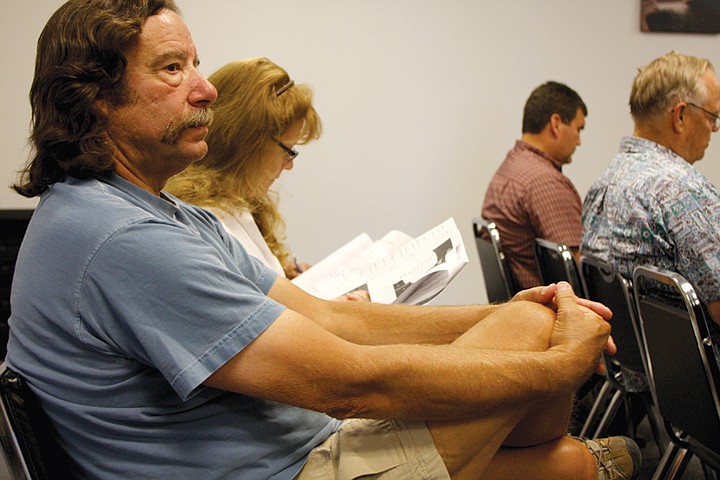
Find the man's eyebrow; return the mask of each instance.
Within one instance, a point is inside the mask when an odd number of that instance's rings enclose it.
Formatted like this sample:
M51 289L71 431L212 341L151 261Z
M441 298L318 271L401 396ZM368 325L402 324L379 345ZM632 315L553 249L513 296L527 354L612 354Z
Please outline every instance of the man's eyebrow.
M159 55L152 61L150 65L153 69L157 68L161 68L174 61L180 61L184 62L189 57L184 51L180 50L171 50L163 53ZM193 63L196 67L199 63L199 58L196 56L193 60Z

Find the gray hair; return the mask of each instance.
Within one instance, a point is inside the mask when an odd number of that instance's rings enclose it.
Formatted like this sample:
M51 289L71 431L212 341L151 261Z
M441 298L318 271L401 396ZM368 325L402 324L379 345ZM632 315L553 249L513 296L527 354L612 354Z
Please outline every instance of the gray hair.
M646 120L669 108L677 101L685 101L703 104L708 94L706 86L702 79L707 69L714 70L712 65L708 59L688 56L672 51L654 60L644 67L638 69L639 73L634 79L630 95L629 104L632 117L636 120Z

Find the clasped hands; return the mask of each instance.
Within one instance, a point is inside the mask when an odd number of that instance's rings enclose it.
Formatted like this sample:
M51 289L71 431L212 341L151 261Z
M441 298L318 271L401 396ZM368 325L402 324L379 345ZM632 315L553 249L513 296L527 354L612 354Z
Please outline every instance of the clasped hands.
M571 343L581 341L584 334L588 337L607 337L603 353L614 355L618 349L609 333L610 329L609 321L613 317L610 309L601 303L578 297L574 294L570 285L566 281L541 287L536 287L521 291L515 295L511 301L529 301L539 303L547 306L555 311L558 319L551 341L552 346L558 343ZM601 375L605 373L605 364L600 357L595 365L595 372ZM586 330L594 329L592 333Z

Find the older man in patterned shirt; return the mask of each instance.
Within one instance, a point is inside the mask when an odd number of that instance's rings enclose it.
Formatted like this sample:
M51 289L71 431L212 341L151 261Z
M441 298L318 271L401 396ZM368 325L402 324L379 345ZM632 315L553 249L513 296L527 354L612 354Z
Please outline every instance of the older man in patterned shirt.
M482 215L485 219L496 222L517 288L528 288L542 283L534 252L535 238L542 238L565 244L577 253L582 229L581 218L581 200L572 182L562 172L562 166L571 162L573 153L580 142L580 133L584 129L587 107L577 93L567 86L557 82L547 82L534 90L525 104L522 127L522 135L492 178L483 203Z
M670 52L640 69L633 83L629 103L635 126L634 135L623 139L618 154L601 177L592 185L583 205L583 219L582 252L609 261L621 274L630 277L635 266L649 264L681 273L693 284L715 323L720 324L720 191L692 165L703 157L712 133L718 131L718 112L720 108L720 86L714 69L708 60Z

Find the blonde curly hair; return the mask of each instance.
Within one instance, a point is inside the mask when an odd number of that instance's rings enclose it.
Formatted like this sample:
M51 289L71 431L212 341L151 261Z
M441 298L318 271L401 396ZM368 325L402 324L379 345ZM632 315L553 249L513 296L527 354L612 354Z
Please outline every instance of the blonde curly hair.
M212 105L215 115L206 140L209 148L207 156L168 181L166 188L168 192L187 202L228 214L246 210L250 212L271 251L285 268L292 260L292 255L285 243L285 223L279 212L277 194L267 190L263 181L267 174L263 153L272 140L281 136L299 121L303 125L298 144L305 144L321 135L321 120L312 105L312 91L308 85L293 83L286 71L266 58L259 57L230 62L207 78L218 89L218 100Z

